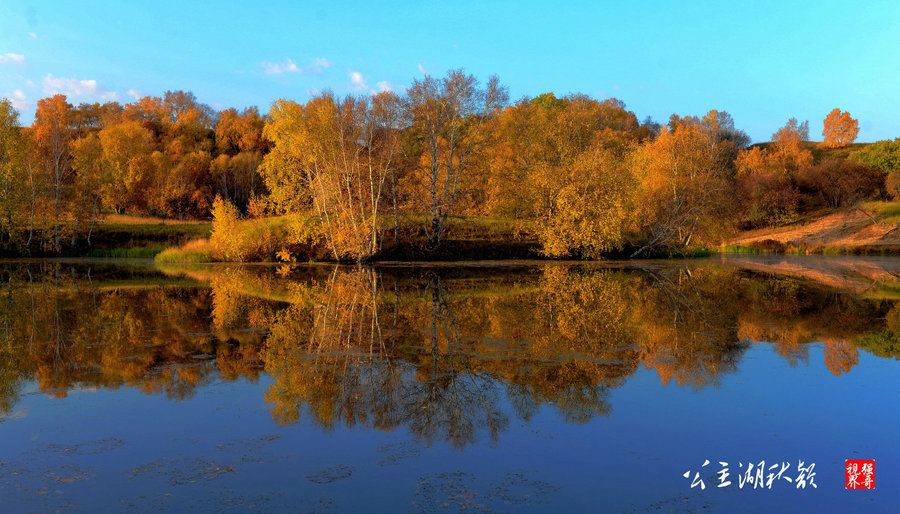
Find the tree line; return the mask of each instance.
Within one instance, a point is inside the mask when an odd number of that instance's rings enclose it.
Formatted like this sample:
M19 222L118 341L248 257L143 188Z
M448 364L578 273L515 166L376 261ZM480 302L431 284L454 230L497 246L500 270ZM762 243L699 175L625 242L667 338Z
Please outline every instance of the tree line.
M326 91L304 103L277 99L266 116L254 108L216 111L188 92L174 91L122 105L117 102L71 105L63 94L40 100L32 126L21 127L11 101L0 102L0 242L6 250L57 250L89 242L101 213L133 213L180 219L209 219L215 210L239 217L290 216L290 244L322 244L335 259L366 260L388 245L412 244L402 221L415 218L425 249L437 249L446 237L454 215L512 218L534 233L547 256L595 257L617 250L636 256L698 244L720 243L723 235L738 230L787 223L816 208L849 206L868 198L900 194L900 139L883 142L849 153L849 158L814 160L807 122L790 119L766 144L754 145L726 111L713 110L701 116L672 116L665 125L639 119L617 99L598 100L578 93L559 98L550 93L509 103L508 91L495 76L484 83L461 70L415 80L402 94L391 92L340 97ZM822 148L843 148L856 140L858 122L837 108L825 118Z

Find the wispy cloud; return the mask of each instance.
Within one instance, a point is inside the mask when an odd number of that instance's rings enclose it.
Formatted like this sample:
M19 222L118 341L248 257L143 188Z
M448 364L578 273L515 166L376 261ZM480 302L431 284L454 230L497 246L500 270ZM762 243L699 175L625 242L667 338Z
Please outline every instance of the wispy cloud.
M321 71L334 65L328 59L319 57L321 58L314 58L311 63L310 67L315 69Z
M42 81L44 93L49 95L62 93L73 96L86 96L95 95L98 91L98 84L96 80L82 80L71 78L61 78L53 77L52 74L47 74Z
M129 89L126 93L130 96L137 100L143 97L143 96L138 90L134 89Z
M25 64L27 61L24 55L12 53L7 53L5 54L0 54L0 64Z
M347 72L351 82L352 87L357 90L367 90L369 89L365 79L359 71L352 71Z
M314 75L320 75L328 68L333 65L328 59L319 57L312 59L308 65L300 67L292 59L288 58L280 62L270 62L266 61L259 63L263 69L264 73L270 75L277 75L287 73L298 73Z
M100 86L97 81L92 79L88 80L71 78L55 77L51 74L47 74L42 81L43 92L48 95L61 94L74 97L95 97L101 100L110 101L118 100L119 96L116 92L108 90Z
M21 111L25 110L29 107L29 103L25 94L22 90L14 90L12 93L12 97L10 100L12 105L16 110Z
M424 63L418 63L417 66L418 71L423 74L425 74L427 75L428 73L424 66Z
M38 35L34 32L28 32L28 34L31 38L36 39L38 38Z
M299 72L300 68L289 58L282 62L278 63L268 62L261 62L260 65L263 69L265 74L272 74L295 73Z
M376 87L379 92L394 91L394 87L393 86L390 82L386 81L380 81L376 83Z

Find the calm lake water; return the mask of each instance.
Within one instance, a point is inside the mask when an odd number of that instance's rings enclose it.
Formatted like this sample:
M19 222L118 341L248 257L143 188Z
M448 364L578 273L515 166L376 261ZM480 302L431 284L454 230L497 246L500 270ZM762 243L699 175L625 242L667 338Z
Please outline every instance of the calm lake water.
M0 263L0 511L415 511L770 512L787 511L896 512L900 506L900 258L719 257L705 260L603 264L509 263L503 265L340 267L331 266L157 267L150 263L34 261ZM875 490L845 490L844 459L874 459ZM766 476L787 469L768 484L752 481L762 460Z

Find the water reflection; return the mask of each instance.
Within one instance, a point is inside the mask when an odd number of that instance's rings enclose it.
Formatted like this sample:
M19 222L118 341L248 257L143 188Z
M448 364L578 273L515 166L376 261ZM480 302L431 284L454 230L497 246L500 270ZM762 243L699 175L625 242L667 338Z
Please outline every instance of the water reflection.
M886 358L898 356L898 311L895 300L873 298L801 278L719 264L663 265L613 269L591 266L550 265L517 269L305 267L279 272L266 267L171 269L128 269L50 262L2 265L0 320L0 415L10 414L27 383L35 382L43 393L61 397L74 388L132 388L181 400L214 380L257 380L264 373L272 378L265 395L275 421L286 425L306 418L326 430L344 425L390 430L403 427L424 443L443 441L462 448L482 435L496 440L513 420L528 421L546 405L568 422L580 423L611 413L610 394L642 366L654 370L663 383L698 389L717 386L724 375L736 371L744 353L753 342L767 341L792 365L809 362L808 342L823 342L826 366L834 375L850 372L859 360L859 347Z

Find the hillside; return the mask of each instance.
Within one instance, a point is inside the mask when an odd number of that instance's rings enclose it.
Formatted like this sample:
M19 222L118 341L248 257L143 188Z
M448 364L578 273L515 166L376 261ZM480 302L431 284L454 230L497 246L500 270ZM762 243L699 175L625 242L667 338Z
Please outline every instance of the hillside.
M812 153L814 160L816 164L824 160L833 159L847 159L852 152L863 149L872 143L854 143L845 147L837 148L829 148L820 146L822 142L810 141L802 142L804 148ZM758 147L762 149L766 149L772 143L770 142L752 144L751 147Z
M857 208L836 211L817 218L782 227L761 229L745 232L728 242L729 245L753 247L765 241L776 241L784 245L810 249L822 249L827 247L849 250L867 247L877 250L900 248L900 202L868 202Z

